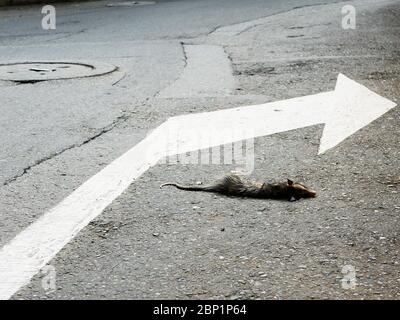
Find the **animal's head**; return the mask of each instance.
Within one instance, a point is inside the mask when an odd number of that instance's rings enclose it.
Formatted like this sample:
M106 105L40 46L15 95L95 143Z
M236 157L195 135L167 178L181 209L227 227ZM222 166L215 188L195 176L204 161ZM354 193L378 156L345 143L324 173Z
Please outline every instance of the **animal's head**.
M316 193L317 192L308 187L300 183L294 182L292 180L288 179L287 181L287 185L288 189L290 192L291 196L295 198L295 199L316 197Z

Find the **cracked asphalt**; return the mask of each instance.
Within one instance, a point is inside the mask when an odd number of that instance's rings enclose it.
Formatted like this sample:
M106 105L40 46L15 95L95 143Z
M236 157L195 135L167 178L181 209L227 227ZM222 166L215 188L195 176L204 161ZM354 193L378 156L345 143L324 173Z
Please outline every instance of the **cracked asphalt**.
M160 1L155 5L131 7L106 7L106 1L57 5L57 30L47 31L40 29L40 6L29 6L0 9L0 64L12 60L96 60L118 66L118 71L99 77L20 84L0 80L0 246L4 245L92 176L143 139L147 133L172 116L275 101L332 90L340 72L396 103L400 103L400 4L395 1L232 1ZM317 156L323 126L314 126L254 139L254 180L279 180L289 178L302 181L318 191L318 198L293 203L224 197L217 195L181 191L171 188L159 189L160 184L171 180L185 183L208 182L239 166L231 165L158 164L142 175L98 217L83 230L48 263L56 269L56 291L46 293L42 286L42 275L38 275L14 295L14 299L335 299L396 299L400 297L399 241L400 219L399 125L400 113L396 107L325 154ZM198 94L194 91L183 97L181 76L190 70L190 80L198 75L184 49L185 45L222 47L230 65L229 95ZM346 3L356 7L357 25L356 30L343 30L341 9ZM342 268L347 265L355 267L356 282L354 290L341 288ZM227 72L223 61L216 71Z

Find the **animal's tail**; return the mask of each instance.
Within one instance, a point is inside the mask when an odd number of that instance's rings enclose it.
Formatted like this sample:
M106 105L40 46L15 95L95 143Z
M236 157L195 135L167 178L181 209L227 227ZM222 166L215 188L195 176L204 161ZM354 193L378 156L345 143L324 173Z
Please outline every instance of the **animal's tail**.
M208 191L206 186L186 186L171 182L167 183L165 183L161 185L160 184L160 188L164 187L165 186L174 186L179 189L183 190L192 191Z

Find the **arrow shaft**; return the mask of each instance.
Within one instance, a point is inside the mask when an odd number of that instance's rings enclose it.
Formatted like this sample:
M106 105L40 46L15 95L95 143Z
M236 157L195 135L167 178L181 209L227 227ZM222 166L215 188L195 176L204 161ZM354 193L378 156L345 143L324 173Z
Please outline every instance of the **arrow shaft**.
M259 105L249 106L193 115L174 117L167 121L164 131L162 135L166 138L168 146L166 152L167 156L225 144L256 137L270 135L277 133L323 123L335 105L334 91L313 95Z

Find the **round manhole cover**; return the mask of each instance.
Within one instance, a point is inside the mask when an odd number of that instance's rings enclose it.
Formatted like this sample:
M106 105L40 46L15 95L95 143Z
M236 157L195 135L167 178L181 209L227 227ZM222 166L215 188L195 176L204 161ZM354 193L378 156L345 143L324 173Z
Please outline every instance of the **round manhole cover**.
M90 77L102 75L110 73L116 70L118 67L108 64L93 62L88 62L53 61L49 62L18 62L0 63L0 80L23 82L33 82L53 80L68 79Z

